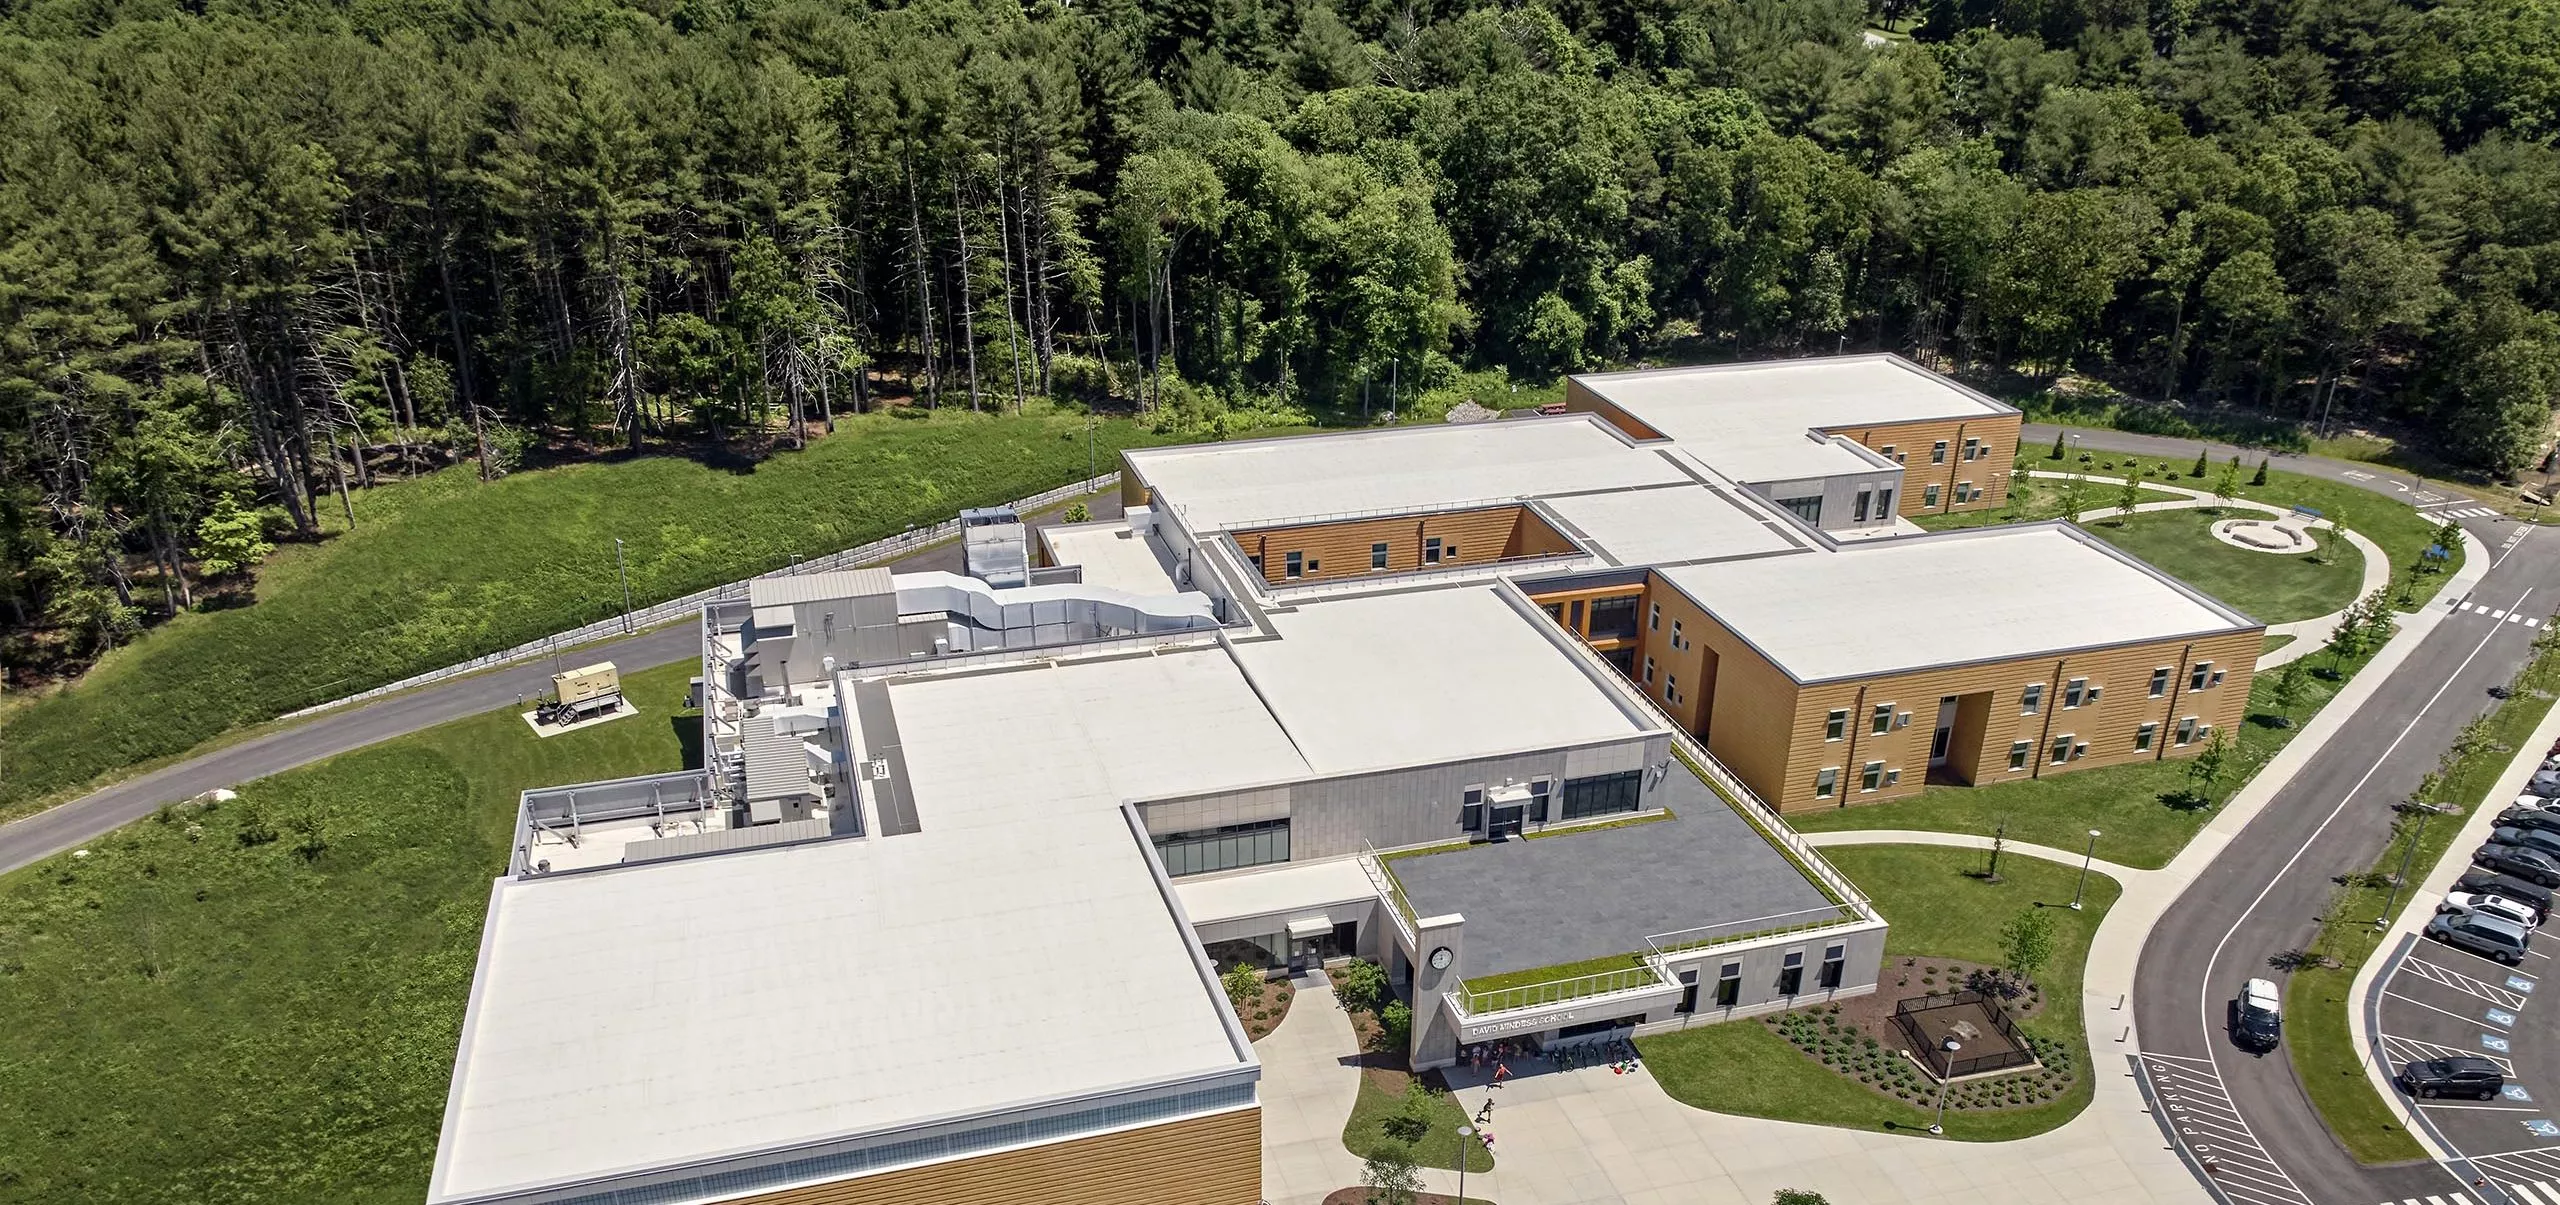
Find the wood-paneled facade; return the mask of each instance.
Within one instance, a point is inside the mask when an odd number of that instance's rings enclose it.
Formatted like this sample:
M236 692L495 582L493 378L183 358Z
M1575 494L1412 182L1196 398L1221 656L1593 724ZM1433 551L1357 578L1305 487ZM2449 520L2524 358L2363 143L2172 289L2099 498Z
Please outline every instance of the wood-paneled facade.
M1259 1108L1246 1108L1151 1126L739 1198L736 1205L1020 1205L1023 1201L1049 1205L1253 1205L1261 1196L1261 1136Z
M1231 536L1269 584L1330 580L1566 554L1576 551L1571 541L1526 506L1514 504L1462 510L1239 530Z
M1903 485L1897 500L1897 513L1906 516L1990 509L2006 504L2023 420L2015 413L1857 427L1825 427L1829 433L1848 437L1904 465Z
M1979 784L2200 752L2214 729L2230 730L2244 719L2253 667L2264 641L2261 628L1806 684L1799 683L1658 574L1647 573L1640 587L1618 587L1601 593L1640 591L1640 620L1629 675L1676 722L1703 739L1710 751L1772 805L1791 811L1889 801L1918 794L1933 780L1932 751L1943 704L1949 736L1934 781ZM1532 592L1543 604L1595 591ZM1910 624L1914 641L1927 640L1926 623ZM2054 748L2061 737L2070 737L2057 762ZM2206 686L2195 688L2200 664ZM2034 710L2024 705L2034 686Z

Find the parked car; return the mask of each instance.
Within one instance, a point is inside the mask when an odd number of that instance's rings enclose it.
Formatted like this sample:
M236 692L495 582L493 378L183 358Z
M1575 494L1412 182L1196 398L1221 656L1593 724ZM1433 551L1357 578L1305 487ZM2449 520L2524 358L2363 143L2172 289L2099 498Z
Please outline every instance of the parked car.
M2529 782L2527 789L2530 793L2543 796L2560 795L2560 770L2543 769L2538 771Z
M2510 811L2546 811L2552 809L2553 797L2527 793L2518 795L2509 807Z
M2483 1100L2496 1098L2504 1087L2504 1077L2499 1065L2484 1058L2469 1056L2456 1056L2442 1059L2415 1061L2405 1064L2396 1078L2399 1085L2414 1096L2427 1099L2445 1096L2468 1096Z
M2447 894L2437 909L2439 915L2490 915L2511 921L2529 930L2538 928L2541 916L2531 905L2493 894L2455 891Z
M2243 1046L2263 1053L2272 1049L2281 1041L2282 1027L2280 993L2272 982L2262 978L2251 978L2245 982L2234 1002L2234 1038Z
M2437 915L2424 929L2427 937L2508 965L2519 964L2527 949L2531 932L2526 925L2476 911L2466 915Z
M2493 841L2476 851L2473 860L2476 864L2505 875L2510 875L2544 887L2560 886L2560 859L2542 851Z
M2560 832L2560 812L2511 806L2499 814L2497 826Z
M2550 889L2513 877L2485 871L2476 871L2465 875L2454 884L2452 891L2495 894L2509 900L2531 906L2535 910L2537 922L2548 916L2553 902L2554 894Z
M2560 858L2560 831L2510 826L2494 828L2489 839L2491 843L2522 846L2539 850Z

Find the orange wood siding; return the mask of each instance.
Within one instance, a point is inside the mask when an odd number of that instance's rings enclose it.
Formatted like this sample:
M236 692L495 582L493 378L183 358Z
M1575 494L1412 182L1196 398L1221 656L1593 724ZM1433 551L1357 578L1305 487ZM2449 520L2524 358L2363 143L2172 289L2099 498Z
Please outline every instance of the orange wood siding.
M1243 530L1233 536L1248 557L1259 556L1266 583L1279 584L1287 580L1287 553L1296 551L1311 568L1297 580L1327 580L1571 552L1571 543L1527 508L1515 505L1432 514ZM1443 556L1436 564L1424 561L1428 539L1440 539ZM1387 566L1373 569L1373 545L1386 545Z
M1647 604L1660 606L1659 627L1644 627L1639 656L1655 655L1663 674L1677 673L1684 702L1664 705L1685 728L1703 738L1710 752L1757 792L1766 794L1782 783L1785 725L1793 713L1796 684L1659 575L1650 575ZM1658 701L1667 682L1658 677L1651 691ZM1687 648L1674 648L1675 632Z
M1665 438L1662 433L1639 420L1614 403L1602 399L1577 381L1567 378L1565 393L1565 406L1568 413L1593 413L1637 440L1652 440Z
M1155 1126L740 1198L737 1205L1014 1205L1034 1201L1047 1205L1254 1205L1261 1193L1259 1109L1244 1109Z
M1129 461L1127 453L1123 452L1120 457L1120 494L1124 508L1148 504L1152 493L1140 480Z
M1961 747L1950 740L1950 769L1973 769L1977 784L2199 752L2203 741L2181 748L2173 743L2180 719L2194 715L2202 725L2231 732L2245 718L2251 668L2263 644L2263 628L2191 641L2169 641L1819 684L1802 688L1785 741L1783 786L1774 793L1752 784L1783 811L1879 802L1916 795L1925 787L1929 749L1941 697L1989 693L1989 703L1977 732L1959 721L1955 735L1969 738ZM2225 673L2225 681L2200 693L2188 690L2190 672L2197 661L2209 661ZM1862 789L1863 768L1873 760L1901 773L1899 783L1870 792ZM2077 677L2101 689L2097 704L2065 707L2068 683ZM2063 765L2050 764L2051 744L2066 733L2088 751ZM1872 731L1874 709L1888 704L1911 717L1881 736ZM1814 795L1820 769L1838 766L1840 789L1828 800ZM1830 711L1848 709L1848 730L1839 741L1825 739ZM2037 713L2022 714L2021 701L2029 682L2044 687ZM2008 768L2012 743L2028 741L2027 766L2014 772ZM2160 667L2171 670L2167 688L2157 699L2147 693L2151 676ZM2158 723L2150 750L2136 750L2137 731L2143 722Z
M1897 501L1897 514L1908 515L1989 509L2005 504L2021 431L2021 416L2012 414L1963 419L1828 429L1879 452L1897 456L1904 465L1904 483ZM1954 503L1955 486L1966 481L1981 490L1980 497L1967 504ZM1969 462L1961 457L1965 439L1982 440L1980 454ZM1931 463L1934 445L1941 440L1947 444L1944 463ZM1928 505L1928 486L1938 486L1938 504Z

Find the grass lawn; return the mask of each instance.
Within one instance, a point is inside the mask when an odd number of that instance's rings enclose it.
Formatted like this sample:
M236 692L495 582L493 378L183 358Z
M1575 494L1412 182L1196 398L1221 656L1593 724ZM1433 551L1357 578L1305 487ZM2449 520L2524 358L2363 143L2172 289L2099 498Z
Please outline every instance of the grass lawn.
M2395 1120L2392 1109L2371 1088L2351 1040L2348 1024L2352 979L2374 952L2379 936L2368 923L2390 903L2388 886L2366 886L2343 891L2331 904L2318 950L2341 964L2338 968L2313 967L2294 972L2286 986L2286 1047L2306 1094L2348 1151L2363 1163L2379 1163L2424 1157L2420 1147ZM2536 641L2541 654L2516 678L2514 695L2487 716L2475 740L2448 752L2440 768L2443 783L2434 800L2459 805L2464 814L2430 818L2423 829L2406 817L2371 865L2374 872L2391 873L2407 859L2413 877L2422 877L2445 856L2471 809L2487 801L2490 788L2553 705L2552 691L2560 691L2560 648L2546 638Z
M503 871L517 791L528 786L681 768L692 745L693 715L657 710L542 741L504 710L460 721L243 786L240 798L207 811L177 808L91 844L88 859L60 855L0 878L0 1008L15 1021L0 1032L0 1199L185 1204L220 1201L413 1204L424 1195L492 877ZM631 676L637 698L675 700L692 669L676 665ZM278 838L247 845L240 834L267 829Z
M2058 517L2061 509L2058 481L2013 474L2009 493L2002 507L1984 510L1910 516L1915 525L1932 530L1947 530L2043 520ZM2084 483L2081 503L2083 510L2114 506L2120 487ZM2143 487L2138 501L2146 503L2180 500L2185 496ZM2039 459L2028 461L2028 468L2040 469L2050 463Z
M360 494L357 528L281 552L262 569L253 605L181 616L106 658L73 688L13 709L0 719L0 820L122 767L181 752L237 726L612 615L621 608L614 540L622 538L634 602L665 599L948 517L960 507L1014 499L1084 475L1090 462L1083 418L1068 415L980 416L947 412L844 419L837 435L745 468L713 467L675 455L617 460L516 474L484 486L467 466ZM1153 439L1133 423L1113 420L1098 429L1099 462L1107 468L1117 447Z
M2062 908L2071 898L2079 869L2014 855L2002 857L1998 885L1972 877L1986 862L1983 852L1920 846L1856 846L1824 851L1843 872L1866 889L1891 926L1886 957L1944 958L1996 964L2002 960L1998 932L2019 910L2040 905L2055 908L2055 956L2041 976L2046 1009L2019 1026L2031 1034L2069 1044L2083 1073L2063 1097L2043 1106L1986 1112L1949 1112L1946 1127L1949 1138L2001 1142L2048 1131L2076 1116L2093 1095L2079 991L2090 939L2120 892L2112 878L2091 874L2083 912ZM1715 1024L1642 1039L1638 1042L1656 1078L1675 1099L1711 1111L1872 1130L1924 1130L1933 1114L1893 1100L1819 1064L1758 1022Z
M2413 599L2401 609L2410 610L2430 599L2462 564L2463 552L2457 545L2437 572L2413 572L2441 524L2410 507L2356 485L2272 469L2264 486L2247 484L2256 471L2254 463L2246 460L2234 497L2276 507L2307 506L2369 538L2382 549L2393 567L2395 594L2405 582ZM2117 458L2115 474L2148 468L2155 479L2186 488L2211 490L2219 477L2221 466L2209 466L2206 477L2189 476L2195 463ZM2018 461L2021 471L2062 471L2072 467L2098 475L2109 475L2103 467L2114 454L2088 453L2089 463L2048 459L2049 449L2028 448ZM2086 490L2102 499L2092 505L2109 505L2106 493L2114 487L2092 483Z
M2199 509L2169 511L2112 518L2087 524L2085 530L2266 624L2283 623L2330 614L2348 606L2358 598L2364 557L2350 545L2334 553L2340 542L2326 542L2318 555L2281 555L2238 548L2215 539L2209 528L2227 516Z
M1384 1127L1388 1121L1401 1116L1406 1108L1405 1086L1413 1082L1405 1073L1362 1069L1358 1097L1342 1134L1346 1148L1364 1158L1388 1139ZM1437 1092L1430 1105L1428 1131L1417 1141L1407 1145L1417 1166L1455 1170L1459 1150L1458 1126L1470 1124L1470 1117L1451 1095ZM1469 1172L1490 1172L1495 1165L1493 1155L1472 1137L1464 1140ZM1392 1090L1381 1081L1391 1081L1396 1085Z

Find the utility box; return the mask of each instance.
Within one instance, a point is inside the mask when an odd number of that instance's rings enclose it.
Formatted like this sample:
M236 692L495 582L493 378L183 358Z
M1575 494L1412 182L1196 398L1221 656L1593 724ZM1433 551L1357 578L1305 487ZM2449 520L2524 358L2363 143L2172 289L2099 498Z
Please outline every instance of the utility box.
M567 708L606 696L619 696L620 690L617 666L610 662L603 662L553 675L552 681L556 701Z

